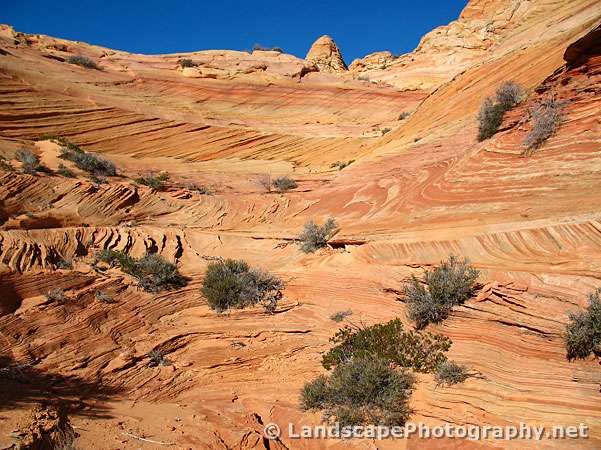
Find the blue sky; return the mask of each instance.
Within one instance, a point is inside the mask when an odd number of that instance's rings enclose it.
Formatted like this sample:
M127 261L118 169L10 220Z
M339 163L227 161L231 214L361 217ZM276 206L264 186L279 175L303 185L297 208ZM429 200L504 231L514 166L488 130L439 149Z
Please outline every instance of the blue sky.
M5 0L0 8L0 23L8 23L23 32L45 34L131 52L151 54L217 49L249 50L255 43L283 48L287 52L303 58L314 40L323 34L330 34L339 46L347 63L375 51L388 50L394 53L403 53L413 50L423 34L458 17L468 0L390 1L348 0L328 1L275 1L271 0L237 1L228 0L194 1L181 0L169 1L148 0L143 2L107 0L103 1L69 0Z

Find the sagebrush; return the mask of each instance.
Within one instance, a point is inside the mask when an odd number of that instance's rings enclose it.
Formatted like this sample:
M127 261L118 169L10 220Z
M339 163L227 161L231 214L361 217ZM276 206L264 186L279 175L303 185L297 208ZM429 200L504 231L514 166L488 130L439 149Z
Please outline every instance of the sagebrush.
M460 383L471 377L467 367L446 359L438 364L435 371L435 380L438 385L452 385Z
M165 172L156 175L152 173L136 178L134 181L138 184L144 185L150 187L155 190L160 191L164 190L165 186L165 182L169 180L169 174Z
M484 100L478 114L479 129L478 140L483 141L493 136L498 130L502 123L505 112L517 105L521 100L523 96L523 89L517 83L510 81L505 81L496 89L495 98L489 97Z
M24 148L17 150L15 155L16 159L22 163L22 168L24 172L28 173L32 173L43 170L43 167L40 162L40 158L34 153L31 150Z
M460 259L452 255L448 260L444 261L436 268L426 271L422 280L413 276L404 289L404 293L409 317L415 322L417 328L421 329L430 323L438 323L447 318L452 308L465 302L475 291L479 271L470 265L466 259Z
M335 220L332 218L328 218L322 226L318 225L312 220L306 223L303 230L297 239L299 243L301 250L306 253L312 253L323 247L327 246L328 241L335 235L338 229Z
M243 260L227 259L210 263L203 281L201 292L206 299L210 307L220 313L232 308L239 309L259 304L263 305L268 312L274 312L281 297L284 284L279 278L267 272L252 268Z
M532 128L524 140L524 145L531 151L540 148L556 131L560 125L563 119L563 112L562 114L563 103L558 101L553 97L549 97L534 106L531 112Z
M121 251L115 251L106 249L98 256L98 260L111 264L111 266L118 266L124 272L134 277L138 280L138 284L144 291L156 293L165 290L177 289L186 285L186 279L180 275L176 265L168 261L158 254L147 254L140 258L134 258Z
M75 55L68 57L66 61L71 64L79 65L79 66L90 69L99 69L98 65L91 59L85 56L81 55Z
M322 357L322 364L327 370L347 360L374 355L391 362L400 367L409 368L422 373L432 372L438 364L446 360L445 353L450 349L451 340L443 335L412 331L405 331L401 321L397 318L383 324L376 324L368 327L356 326L346 326L338 331L330 340L335 346Z
M272 183L273 187L281 191L283 191L293 189L297 187L297 184L295 180L290 178L286 176L282 176L275 179Z
M568 360L581 359L585 359L592 353L601 357L601 288L588 295L588 300L589 304L586 310L570 314L569 318L569 322L566 327L565 339L566 355Z
M401 426L408 420L412 411L408 404L416 378L409 372L392 368L386 359L375 356L366 356L351 359L337 365L330 375L323 375L305 385L301 394L301 407L305 410L321 410L326 421L339 422L341 426L366 425Z
M77 146L73 145L72 147L63 147L59 156L60 158L68 160L72 162L80 169L86 171L95 176L115 176L117 173L115 165L109 160L101 156L94 154L85 152Z

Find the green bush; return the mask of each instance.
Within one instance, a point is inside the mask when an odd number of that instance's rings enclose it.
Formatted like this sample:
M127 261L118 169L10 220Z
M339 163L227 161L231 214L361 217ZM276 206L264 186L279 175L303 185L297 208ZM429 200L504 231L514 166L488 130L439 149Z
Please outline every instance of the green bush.
M310 253L314 252L320 248L327 246L328 240L336 234L337 230L337 226L335 220L332 218L328 218L322 227L311 220L304 225L304 230L298 237L299 244L302 251L306 253Z
M168 366L172 364L171 362L166 356L163 351L159 350L160 349L156 349L149 352L148 356L150 361L150 366Z
M145 292L158 292L182 287L187 284L185 279L180 275L176 265L167 261L161 256L157 254L147 254L140 258L134 258L122 252L105 249L98 257L98 260L114 265L118 265L122 272L126 273L134 277L138 280L138 284Z
M470 375L467 368L452 361L446 360L437 365L435 373L435 380L438 385L452 385L460 383L466 380Z
M301 407L305 410L321 410L326 420L339 422L341 426L366 425L401 426L408 420L412 412L408 404L415 380L414 376L410 373L391 368L387 360L379 357L368 356L347 360L337 366L329 376L321 376L305 385L301 394Z
M463 303L473 294L476 287L476 281L479 275L479 271L472 267L467 260L460 260L452 255L447 261L443 261L438 267L425 273L423 282L414 276L404 290L404 295L406 300L409 317L415 322L417 328L421 329L430 323L438 323L447 318L453 307Z
M114 164L110 161L98 155L87 153L80 149L80 148L75 145L76 149L65 147L63 148L59 157L71 161L80 169L88 172L96 176L115 176L117 172Z
M57 173L61 175L62 176L69 178L74 178L75 176L75 174L68 168L63 164L61 162L58 167Z
M139 177L134 180L137 184L144 185L150 187L155 190L160 191L164 190L165 186L165 182L169 179L169 173L161 173L157 175L151 173L147 175Z
M298 186L297 185L296 181L286 176L282 176L282 177L277 178L272 182L273 187L281 191L283 191L296 188Z
M496 91L496 102L490 97L485 99L478 114L479 128L478 140L483 141L493 136L498 130L502 123L505 112L509 110L518 104L522 98L523 92L522 88L517 84L510 81L506 81L499 86Z
M450 339L442 335L409 331L404 331L402 323L398 318L383 324L378 324L367 327L353 327L347 326L341 329L330 340L336 345L322 357L322 365L328 370L346 360L374 355L385 359L401 367L410 368L418 372L426 373L434 371L437 365L446 359L445 353L449 350L451 343Z
M96 69L98 70L99 68L95 62L89 58L85 56L79 55L75 55L68 57L66 61L71 64L79 65L79 66L90 69Z
M592 352L597 355L601 355L601 288L589 295L589 307L584 311L570 314L569 318L570 320L566 327L565 342L567 355L567 359L571 361L575 359L586 359Z
M284 286L283 282L278 278L266 272L250 268L246 261L227 259L209 264L202 286L201 292L210 307L220 313L232 308L240 309L261 303L268 312L274 312L281 297L281 290Z

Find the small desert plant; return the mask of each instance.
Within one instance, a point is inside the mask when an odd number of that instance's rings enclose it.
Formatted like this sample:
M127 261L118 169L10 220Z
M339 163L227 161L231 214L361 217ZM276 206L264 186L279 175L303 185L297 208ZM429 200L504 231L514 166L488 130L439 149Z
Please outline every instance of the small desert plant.
M38 156L29 149L21 148L16 153L16 159L22 163L22 167L24 172L28 173L32 173L43 170L43 166L40 164L40 160Z
M199 65L190 59L181 59L179 62L180 67L185 68L197 67Z
M156 293L165 290L175 289L187 285L186 280L180 275L176 265L166 260L161 256L157 254L147 254L140 258L134 258L122 252L105 249L96 259L111 264L111 266L118 264L122 272L126 273L134 277L138 280L138 284L144 291Z
M99 69L96 63L88 57L80 55L75 55L68 57L66 61L71 64L73 64L81 66L85 68L92 69Z
M438 364L435 371L435 380L438 385L452 385L460 383L466 380L470 375L467 368L452 361L446 360Z
M306 253L310 253L314 252L320 248L327 246L328 240L336 234L337 230L337 226L335 220L332 218L328 218L322 227L311 220L304 225L304 230L298 237L299 244L302 251Z
M338 323L343 321L348 316L352 315L352 310L346 310L342 311L339 311L331 315L330 318L333 321Z
M382 136L383 135L384 135L391 131L392 129L388 127L381 129Z
M189 191L196 192L202 195L213 195L213 192L207 187L206 186L194 183L189 183L185 185L185 188L189 190Z
M283 53L283 50L279 47L266 47L259 44L255 44L254 43L252 51L275 51L281 53Z
M244 261L227 259L210 263L203 281L201 291L211 309L215 310L220 313L231 308L241 309L250 306L261 303L267 311L273 313L281 296L281 290L284 286L283 282L278 278L266 272L252 268Z
M165 187L165 183L169 178L169 173L161 173L157 175L151 173L147 175L139 177L134 180L137 184L144 185L150 187L155 190L162 191Z
M339 171L347 167L356 161L354 160L350 160L346 162L341 162L339 161L331 164L330 167L333 168L337 168Z
M0 170L9 172L13 172L14 170L14 168L10 162L6 160L7 159L2 156L0 156Z
M59 288L55 288L48 291L45 296L46 296L47 301L49 301L59 303L63 303L66 299L66 297L63 289Z
M534 150L542 146L542 144L554 134L561 123L563 116L562 111L563 103L556 100L551 96L535 106L531 112L532 123L532 129L526 137L523 144L530 150Z
M425 373L432 372L438 364L447 359L444 353L449 350L451 343L450 339L442 335L412 331L404 331L402 323L398 318L383 324L378 324L367 327L347 326L339 330L330 340L335 346L322 357L322 365L327 369L350 359L375 355L404 368L411 368L415 371Z
M364 75L360 75L356 78L358 79L356 80L363 81L369 82L370 80L368 76Z
M404 111L399 114L398 120L401 121L409 117L411 113Z
M67 147L64 147L59 157L71 161L80 169L86 171L95 176L116 176L116 169L114 164L110 161L98 155L85 152L78 147L75 149L71 149Z
M75 174L68 168L63 164L61 162L58 167L57 173L62 176L69 178L74 178L75 176Z
M472 267L467 260L461 260L452 255L447 261L443 261L438 267L425 273L423 282L413 276L410 282L405 288L404 292L409 316L415 323L417 328L421 329L430 323L438 323L447 318L453 307L466 301L474 292L477 279L479 275L479 271Z
M72 260L67 259L60 257L61 258L57 259L54 265L56 269L61 269L68 270L73 268Z
M112 295L111 294L107 292L102 290L99 290L95 292L95 299L100 302L108 304L115 303L115 302Z
M157 349L150 351L148 355L148 356L150 360L150 365L153 366L167 366L171 365L171 362L161 350Z
M505 81L497 88L496 93L496 97L497 103L501 105L504 110L506 111L519 104L523 95L523 90L520 85L512 81Z
M391 368L387 360L373 356L350 359L337 366L329 376L321 376L305 385L301 394L301 407L305 410L322 410L325 421L338 421L341 426L368 425L402 426L408 419L412 412L408 404L415 380L411 373Z
M272 184L274 188L279 189L277 190L283 191L296 188L298 186L297 185L296 181L286 176L282 176L275 179Z
M502 123L505 112L517 105L520 101L523 95L523 89L517 84L510 81L506 81L499 86L496 91L496 103L492 97L485 98L478 115L479 127L478 141L483 141L493 136L498 130Z
M588 295L589 305L585 311L571 313L569 317L570 321L566 326L565 343L568 360L581 359L586 359L592 352L597 355L601 355L601 288Z

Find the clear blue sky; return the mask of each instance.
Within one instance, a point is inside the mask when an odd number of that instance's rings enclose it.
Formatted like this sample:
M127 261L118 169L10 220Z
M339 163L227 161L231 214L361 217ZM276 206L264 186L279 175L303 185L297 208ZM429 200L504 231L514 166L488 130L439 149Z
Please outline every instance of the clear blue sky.
M121 1L57 0L3 0L0 9L0 23L8 23L23 32L45 34L131 52L151 54L170 53L211 49L249 50L256 43L268 46L279 46L288 53L304 57L312 42L322 34L330 34L339 46L347 63L375 51L388 50L394 53L403 53L413 50L423 34L458 17L468 0L431 0L427 2L395 0L376 1L362 0L315 1L267 0L234 1L230 0Z

